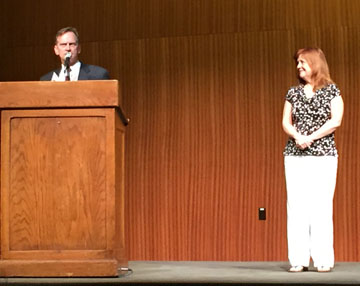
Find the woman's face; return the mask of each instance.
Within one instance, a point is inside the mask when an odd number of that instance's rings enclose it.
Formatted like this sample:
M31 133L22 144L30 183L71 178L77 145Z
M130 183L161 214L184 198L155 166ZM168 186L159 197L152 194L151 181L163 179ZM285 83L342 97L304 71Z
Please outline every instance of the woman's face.
M312 71L308 63L302 56L303 55L299 55L299 56L297 60L297 67L299 75L299 77L305 81L305 82L309 83L311 78Z

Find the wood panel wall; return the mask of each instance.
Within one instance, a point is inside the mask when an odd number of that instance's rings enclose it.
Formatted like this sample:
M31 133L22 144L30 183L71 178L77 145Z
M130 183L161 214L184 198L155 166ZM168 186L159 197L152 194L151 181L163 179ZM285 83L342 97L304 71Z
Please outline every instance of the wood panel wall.
M121 82L124 108L131 121L126 134L126 190L127 194L126 235L130 260L233 260L237 261L286 260L286 198L282 152L287 139L281 128L282 107L287 89L296 83L296 73L292 56L297 48L308 46L320 46L327 56L332 74L343 94L346 108L343 124L336 135L340 155L338 181L334 203L335 251L337 261L359 261L360 213L359 167L360 151L357 142L360 132L358 113L360 105L358 93L360 72L360 1L342 0L80 0L66 1L60 6L51 1L40 1L13 0L0 2L0 81L35 80L58 64L52 50L54 33L62 26L73 25L79 29L82 43L82 61L106 67L112 76ZM266 207L267 219L263 221L258 220L258 207Z

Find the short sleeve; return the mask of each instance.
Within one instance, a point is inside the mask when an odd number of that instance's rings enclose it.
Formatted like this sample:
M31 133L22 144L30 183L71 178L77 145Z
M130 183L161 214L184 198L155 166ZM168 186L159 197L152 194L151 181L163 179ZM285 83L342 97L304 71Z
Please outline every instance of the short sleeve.
M340 93L340 91L336 84L331 84L330 86L329 84L330 90L330 96L331 96L330 100L334 99L336 97L341 96Z
M295 93L294 88L295 87L291 87L288 91L285 97L285 100L291 103L293 103Z

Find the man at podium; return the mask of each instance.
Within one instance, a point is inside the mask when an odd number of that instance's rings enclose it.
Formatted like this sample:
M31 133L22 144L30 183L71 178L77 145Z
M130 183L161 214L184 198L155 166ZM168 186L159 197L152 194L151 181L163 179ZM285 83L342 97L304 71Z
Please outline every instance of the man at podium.
M41 77L40 80L45 81L66 81L89 80L104 80L109 79L109 74L107 70L101 67L93 65L88 65L83 63L79 61L78 57L81 51L81 47L79 41L79 35L77 30L73 27L66 27L61 29L56 33L55 40L54 51L56 55L60 57L61 63L61 67L46 74Z

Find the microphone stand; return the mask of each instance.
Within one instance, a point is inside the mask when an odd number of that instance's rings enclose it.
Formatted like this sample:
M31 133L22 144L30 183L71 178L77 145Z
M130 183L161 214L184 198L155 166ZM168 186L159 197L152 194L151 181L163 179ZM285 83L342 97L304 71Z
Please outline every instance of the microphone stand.
M65 74L66 81L70 81L70 66L68 65L66 65L66 76Z

